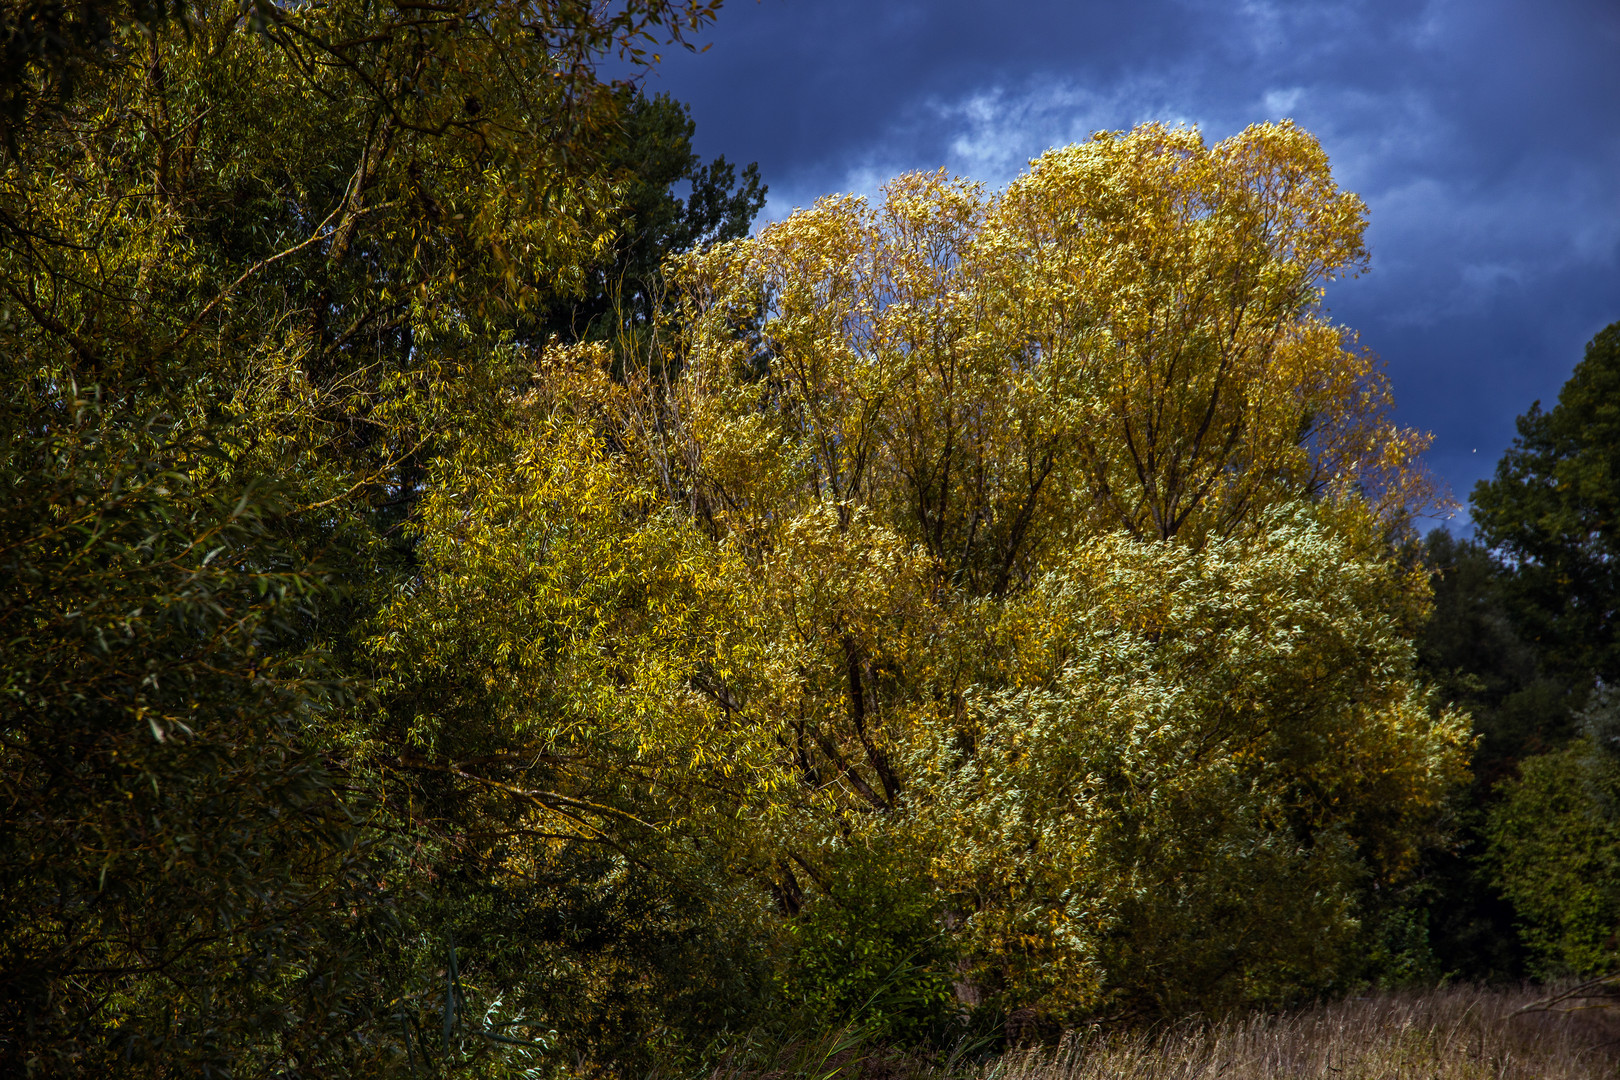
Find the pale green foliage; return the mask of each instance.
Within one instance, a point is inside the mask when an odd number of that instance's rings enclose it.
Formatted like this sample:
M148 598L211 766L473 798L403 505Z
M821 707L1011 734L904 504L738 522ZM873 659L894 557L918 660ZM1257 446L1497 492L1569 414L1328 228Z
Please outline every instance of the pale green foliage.
M1005 689L977 688L967 697L964 722L943 727L922 764L930 776L922 812L942 833L938 875L966 912L975 955L1001 959L1018 998L1068 1010L1108 1006L1175 1010L1248 1001L1281 1002L1344 975L1357 929L1356 889L1397 879L1427 837L1443 794L1463 777L1467 724L1455 714L1434 717L1413 676L1405 596L1411 585L1389 561L1367 558L1305 512L1271 516L1250 540L1213 542L1200 551L1108 535L1088 545L1000 614L997 643L1011 667Z

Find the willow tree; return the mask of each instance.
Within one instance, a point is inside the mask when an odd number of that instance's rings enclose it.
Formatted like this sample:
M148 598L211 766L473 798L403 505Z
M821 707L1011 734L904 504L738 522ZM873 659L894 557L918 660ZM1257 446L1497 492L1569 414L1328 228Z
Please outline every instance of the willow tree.
M497 395L502 417L428 463L416 522L418 572L378 615L367 646L407 724L399 767L432 770L487 830L464 835L480 861L545 888L549 866L587 851L659 870L711 913L691 935L709 950L780 947L777 985L801 1017L880 1013L890 1034L909 1036L950 1018L952 989L997 1009L1028 1005L1070 1020L1105 1012L1287 1001L1351 970L1361 906L1409 871L1465 761L1458 719L1432 713L1413 672L1410 640L1427 602L1424 579L1398 560L1389 542L1424 498L1420 437L1390 424L1388 388L1372 359L1321 311L1322 283L1361 266L1362 204L1337 188L1315 140L1285 124L1257 127L1209 148L1196 133L1149 127L1049 153L1001 194L934 174L900 178L877 204L835 196L747 238L687 256L667 272L677 294L659 353L629 361L598 346L554 350ZM719 967L692 979L709 1001L724 1000Z
M289 5L205 2L11 6L36 21L8 36L0 175L0 509L4 693L0 775L7 810L0 864L6 943L0 951L0 1071L100 1075L138 1067L153 1075L408 1071L421 1056L538 1053L469 1019L462 1005L483 977L465 955L452 990L422 974L445 959L444 917L421 906L422 880L465 880L477 871L457 862L458 783L403 751L410 718L355 700L370 674L353 646L372 609L398 585L412 558L400 527L416 506L425 463L491 418L479 407L509 375L500 343L533 332L533 313L577 287L617 234L624 179L604 162L628 88L598 75L607 54L644 67L655 45L706 23L717 4L665 1Z
M832 196L744 240L689 257L678 268L683 325L667 363L625 414L651 483L750 571L746 608L786 664L786 678L700 684L715 700L777 732L780 762L802 785L802 813L779 831L778 895L816 894L842 906L881 880L839 881L840 852L865 844L909 852L886 865L936 858L939 914L981 964L983 993L1059 1011L1285 998L1344 968L1363 882L1397 880L1426 836L1464 757L1456 718L1432 717L1411 668L1410 639L1427 599L1423 582L1395 565L1389 541L1428 497L1419 435L1391 423L1389 387L1372 357L1322 310L1324 283L1363 267L1364 204L1337 187L1317 141L1290 124L1256 126L1210 147L1196 131L1151 125L1046 153L1001 193L936 173L900 177L876 201ZM1129 932L1122 888L1145 896L1178 880L1186 892L1153 918L1160 946ZM1321 908L1291 910L1285 897L1308 886ZM1172 812L1179 776L1203 793ZM1141 846L1103 844L1098 829L1137 836ZM1224 917L1247 896L1266 910ZM1204 814L1236 831L1206 834ZM1334 591L1335 572L1365 585ZM1059 987L1036 971L1068 972Z

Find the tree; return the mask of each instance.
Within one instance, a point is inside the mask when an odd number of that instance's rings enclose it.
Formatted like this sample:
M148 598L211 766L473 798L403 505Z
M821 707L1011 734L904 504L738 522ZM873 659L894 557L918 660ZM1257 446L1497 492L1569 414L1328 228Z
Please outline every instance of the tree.
M1494 478L1477 484L1471 500L1473 517L1480 541L1499 553L1509 570L1503 584L1522 635L1536 647L1546 671L1569 684L1576 707L1596 679L1610 684L1620 679L1620 471L1620 326L1617 322L1594 336L1551 411L1543 411L1537 402L1518 421L1518 436L1499 464Z
M1544 671L1542 659L1516 618L1502 564L1480 542L1456 539L1440 528L1425 538L1424 563L1432 572L1435 607L1419 641L1419 662L1441 699L1469 712L1480 742L1474 757L1474 775L1484 791L1510 776L1523 758L1559 748L1575 733L1564 683Z
M1537 973L1544 978L1597 975L1612 971L1620 960L1620 782L1619 709L1612 691L1600 691L1580 717L1581 734L1562 749L1527 759L1518 778L1504 785L1504 797L1491 809L1488 858L1505 893L1513 903Z
M609 52L645 66L656 37L680 36L712 17L716 4L631 0L625 4L281 5L192 4L169 19L133 20L145 8L88 4L59 56L34 48L56 31L6 25L7 44L29 58L5 72L10 145L0 167L0 335L5 657L0 764L7 800L0 870L5 906L3 1065L8 1073L104 1075L125 1066L163 1075L408 1071L424 1053L475 1061L537 1052L483 957L452 941L480 900L463 828L431 817L440 793L366 694L364 634L414 564L405 532L430 463L490 419L478 405L509 389L511 349L551 298L578 288L613 241L624 181L605 161L626 90L598 79L595 62ZM425 881L444 882L441 908L423 899ZM434 965L458 973L447 990Z
M19 153L33 126L67 101L87 75L118 63L117 29L135 22L157 29L172 20L185 21L185 4L145 0L93 0L71 5L42 0L7 0L0 8L0 112L0 143L13 154Z
M1360 202L1335 190L1319 147L1295 127L1260 127L1210 149L1195 134L1148 127L1048 154L998 198L937 175L899 179L876 210L853 198L828 199L750 239L689 257L679 271L687 330L678 347L686 374L635 423L669 500L689 506L714 534L773 566L775 559L840 560L831 585L783 610L812 653L826 715L806 731L807 753L886 809L900 790L883 736L865 733L907 645L882 605L904 611L935 597L934 569L964 595L1002 597L1038 579L1072 549L1109 530L1190 543L1243 532L1267 507L1314 496L1324 506L1396 521L1422 478L1409 455L1422 440L1388 425L1384 381L1316 310L1318 280L1359 256ZM871 559L909 565L911 544L932 570L904 572L916 599L871 595Z
M523 440L457 462L435 482L421 591L399 607L393 669L413 678L424 662L492 675L430 726L434 739L526 730L536 783L574 783L539 756L613 745L625 778L588 821L623 844L640 828L678 821L796 922L780 985L788 997L836 1011L884 993L919 1003L966 964L987 1007L1039 1006L1068 1021L1108 1011L1285 1000L1344 970L1367 887L1392 888L1438 825L1441 793L1460 778L1464 749L1455 714L1431 714L1412 673L1410 641L1428 598L1423 575L1403 568L1389 544L1422 486L1417 437L1389 426L1387 388L1368 357L1319 314L1317 284L1359 256L1360 203L1336 190L1315 141L1287 126L1257 128L1210 149L1193 133L1150 127L1050 154L1001 196L938 176L902 177L876 206L834 197L746 239L687 255L671 272L680 299L659 354L623 368L603 350L554 354L534 385L578 380L561 400L537 388ZM851 938L852 915L888 895L906 915ZM1308 880L1321 905L1300 911L1282 900ZM934 966L891 985L909 956ZM1062 766L1026 751L1038 731ZM509 641L467 663L453 649Z
M387 969L364 956L398 929L391 880L400 868L386 836L364 829L368 808L328 756L320 719L341 703L342 689L319 656L301 645L329 577L279 537L288 522L290 492L273 482L216 475L231 450L211 434L148 415L143 425L117 404L8 378L6 408L0 415L0 623L4 677L0 783L6 806L0 852L0 1067L15 1075L109 1074L125 1066L162 1076L211 1069L368 1068L389 1060L388 1046L365 1045L372 1034L398 1025L384 1007Z
M743 238L764 203L767 188L760 182L757 164L747 165L740 173L722 156L704 165L690 149L695 126L685 106L661 94L649 99L637 94L621 114L620 131L605 158L610 172L628 177L621 199L623 213L609 257L591 269L590 279L578 295L561 297L547 325L565 341L580 339L645 339L672 301L662 270L673 257L716 243ZM684 184L690 189L683 203L677 190Z
M975 584L1003 590L1051 544L1109 527L1161 538L1232 534L1269 503L1359 489L1391 513L1403 508L1423 477L1411 464L1422 439L1388 425L1388 388L1369 358L1318 313L1319 283L1359 262L1362 213L1360 201L1334 188L1319 146L1287 126L1257 128L1209 149L1196 134L1151 127L1050 153L999 197L934 175L902 178L875 211L854 198L828 199L747 244L725 246L687 263L683 276L696 328L684 352L703 365L702 386L736 385L729 407L749 410L749 395L791 395L774 438L805 476L804 492L882 502L885 521L913 532ZM704 512L719 514L734 499L730 459L712 455L696 479ZM762 319L764 330L745 344L733 333L737 320Z
M1590 918L1604 853L1593 846L1607 828L1580 791L1595 784L1581 740L1583 701L1614 676L1614 406L1620 327L1610 326L1593 339L1551 413L1536 404L1518 421L1519 435L1497 466L1495 478L1477 485L1471 500L1477 540L1456 540L1441 529L1426 538L1425 561L1434 573L1435 609L1420 642L1420 663L1442 699L1469 711L1477 738L1473 784L1459 803L1458 854L1432 860L1425 888L1437 950L1446 966L1469 977L1519 977L1524 954L1544 972L1590 968L1592 944L1572 945L1577 923L1602 940ZM1582 855L1571 844L1577 835L1589 844ZM1573 905L1560 914L1560 897Z
M559 1042L576 1055L626 1070L683 1059L682 1029L702 1040L758 1021L763 895L742 868L760 863L753 814L767 814L780 779L761 747L771 734L702 692L702 686L748 673L762 680L781 663L758 648L734 557L659 509L644 484L597 430L606 403L623 392L609 377L606 348L595 347L600 366L553 365L506 403L505 419L434 462L416 522L418 574L374 620L367 644L394 769L419 778L410 789L421 830L446 837L447 870L466 880L455 891L492 908L460 932L470 946L500 944L494 977L507 1004L560 1031Z
M1379 913L1364 891L1387 892L1406 880L1424 848L1441 841L1445 798L1466 777L1467 718L1450 710L1435 717L1412 664L1413 587L1397 562L1358 552L1355 543L1299 508L1271 514L1251 539L1210 541L1202 550L1111 535L1095 539L1006 609L993 629L1008 675L970 690L962 715L940 724L916 772L928 779L918 808L940 834L934 873L958 907L981 986L1068 1018L1100 1011L1141 1017L1284 1003L1359 975L1363 918Z

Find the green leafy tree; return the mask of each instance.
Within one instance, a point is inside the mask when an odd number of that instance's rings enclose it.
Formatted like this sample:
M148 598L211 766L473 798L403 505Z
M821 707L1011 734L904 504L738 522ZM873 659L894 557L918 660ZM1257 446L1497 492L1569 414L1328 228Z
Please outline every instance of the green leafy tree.
M1595 685L1615 679L1615 481L1620 431L1615 402L1620 385L1619 323L1596 334L1551 412L1534 405L1518 422L1519 435L1490 480L1477 485L1471 500L1478 540L1459 540L1438 529L1425 542L1424 560L1432 572L1436 606L1420 641L1420 664L1442 699L1470 713L1478 741L1473 764L1474 782L1456 803L1459 831L1456 851L1430 855L1419 892L1443 966L1470 978L1519 977L1526 947L1542 970L1551 971L1550 921L1559 897L1591 896L1591 890L1528 887L1527 864L1502 853L1529 851L1536 828L1545 828L1546 857L1571 869L1561 851L1580 816L1575 778L1583 752L1569 748L1581 733L1580 710ZM1529 928L1521 941L1516 922Z
M376 670L358 644L415 564L409 522L431 462L483 427L513 379L512 349L555 296L577 293L614 243L625 181L605 159L627 91L599 79L595 62L612 52L644 66L657 42L704 25L718 5L644 0L605 5L561 1L518 4L191 5L171 19L132 20L140 9L89 5L63 59L39 50L53 30L5 28L27 62L6 72L11 143L0 165L0 361L2 365L4 711L0 747L6 805L0 861L5 926L0 1067L9 1074L364 1075L416 1069L426 1060L527 1069L549 1039L511 995L498 931L540 914L489 888L476 838L490 819L449 817L461 779L409 754L405 724L363 691ZM623 867L563 863L537 905L569 895L563 871L609 879ZM626 948L620 982L634 985L645 971Z
M962 1007L952 981L965 968L944 921L944 898L928 885L928 865L907 863L917 850L913 844L894 851L892 840L879 834L832 846L825 856L825 869L816 871L826 889L808 905L791 867L781 869L782 898L793 917L786 921L784 955L777 971L777 983L785 1006L799 1015L787 1028L795 1034L814 1036L836 1025L860 1032L864 1037L891 1044L943 1043L961 1034ZM807 1030L806 1019L821 1030Z
M1567 683L1577 707L1595 679L1620 683L1620 326L1617 322L1596 334L1550 412L1536 404L1518 421L1518 436L1499 464L1495 478L1479 483L1471 497L1472 513L1480 541L1500 554L1509 570L1502 585L1522 637L1537 650L1544 670Z
M1567 684L1545 671L1539 650L1521 629L1503 563L1481 542L1457 539L1444 530L1435 530L1425 539L1423 559L1433 576L1434 609L1419 641L1419 661L1441 698L1469 711L1480 741L1474 756L1475 779L1485 790L1512 775L1520 759L1559 748L1575 733L1568 709Z
M650 98L637 94L625 108L605 164L615 174L627 177L620 198L622 217L608 258L591 270L578 295L562 297L548 323L564 340L629 338L643 348L656 322L674 301L664 277L664 265L673 258L708 245L743 238L763 205L767 189L760 179L757 163L738 171L723 155L705 165L690 149L695 127L686 106L662 94Z
M1503 890L1516 907L1524 940L1532 955L1536 972L1543 977L1592 976L1620 966L1620 741L1620 704L1612 692L1600 692L1580 718L1582 735L1561 750L1524 761L1519 778L1505 785L1504 798L1492 809L1489 822L1490 858Z
M395 937L394 864L383 835L365 830L368 809L333 763L319 721L342 701L331 673L305 645L328 576L284 542L290 493L267 480L219 475L236 447L201 432L9 372L0 439L0 672L1 789L6 809L0 847L0 1070L10 1075L113 1075L125 1067L150 1075L371 1068L389 1061L386 1047L365 1045L369 1036L394 1026L382 967L362 955Z

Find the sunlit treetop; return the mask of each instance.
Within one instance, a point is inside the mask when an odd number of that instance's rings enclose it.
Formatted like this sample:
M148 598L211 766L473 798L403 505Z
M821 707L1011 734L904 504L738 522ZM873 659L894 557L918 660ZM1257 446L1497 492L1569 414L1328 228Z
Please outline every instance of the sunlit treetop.
M889 520L982 587L997 591L1041 562L1041 552L1102 529L1192 542L1239 533L1266 506L1301 499L1356 503L1385 525L1398 526L1433 497L1418 457L1428 438L1392 423L1390 389L1375 359L1322 308L1324 284L1365 267L1365 204L1337 186L1319 142L1291 123L1256 125L1211 147L1197 130L1149 125L1047 152L1001 193L939 173L909 174L889 183L875 204L854 196L829 197L748 239L687 259L682 270L691 329L683 346L691 415L708 445L695 484L713 512L744 528L774 485L882 506ZM720 431L748 429L746 445Z

